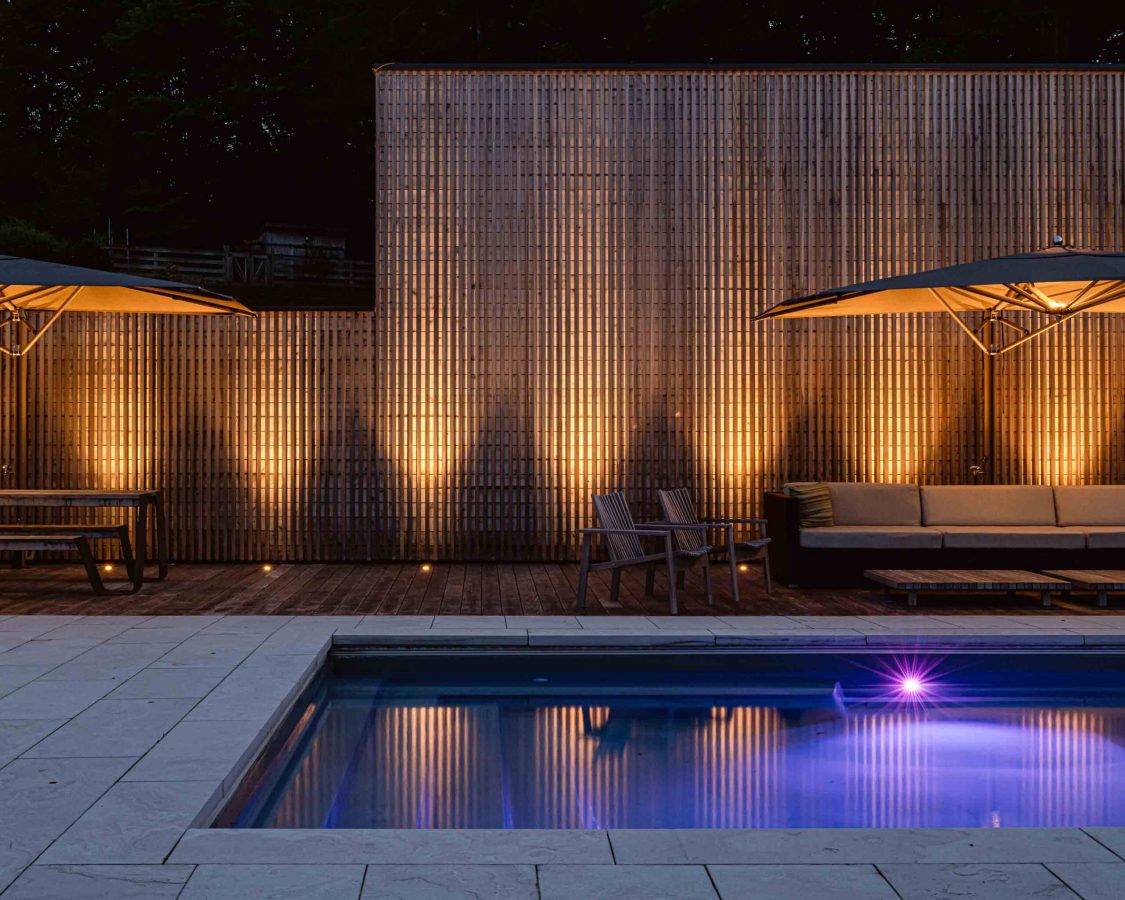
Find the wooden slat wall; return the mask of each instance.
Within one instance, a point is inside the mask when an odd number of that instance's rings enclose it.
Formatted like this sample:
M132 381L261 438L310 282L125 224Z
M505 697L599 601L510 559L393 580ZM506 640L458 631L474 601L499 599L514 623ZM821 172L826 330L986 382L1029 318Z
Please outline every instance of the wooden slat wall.
M390 70L377 74L377 282L374 313L270 313L253 323L197 319L72 317L32 355L34 484L165 484L171 490L176 555L194 559L565 558L574 554L573 529L590 521L590 492L622 487L646 516L659 486L688 484L707 510L753 514L763 490L794 478L964 482L977 455L980 355L940 316L753 324L754 314L786 296L862 279L1043 246L1057 230L1077 246L1125 247L1125 76L1116 72L1009 71L1001 72L454 72ZM999 363L1001 480L1053 483L1125 480L1125 320L1098 315L1058 330Z

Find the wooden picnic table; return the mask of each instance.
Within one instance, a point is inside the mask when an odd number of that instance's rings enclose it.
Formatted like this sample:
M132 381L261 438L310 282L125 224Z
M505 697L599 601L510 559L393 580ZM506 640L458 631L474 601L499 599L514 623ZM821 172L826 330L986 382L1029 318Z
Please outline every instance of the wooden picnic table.
M157 550L158 580L166 579L168 572L168 541L167 522L162 492L158 490L129 491L84 489L61 490L55 489L26 489L22 490L0 490L0 506L30 508L124 508L133 510L134 546L133 568L130 574L135 586L143 581L147 558L147 537L150 507L155 521Z

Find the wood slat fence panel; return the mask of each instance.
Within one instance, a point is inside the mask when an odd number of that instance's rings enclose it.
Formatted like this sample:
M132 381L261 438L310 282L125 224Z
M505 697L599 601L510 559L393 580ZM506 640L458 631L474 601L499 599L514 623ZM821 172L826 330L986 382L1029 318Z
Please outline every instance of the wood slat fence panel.
M31 356L31 486L168 487L176 556L193 559L568 558L575 554L574 529L591 521L590 493L621 488L634 501L638 518L654 513L656 488L689 485L704 512L754 513L763 491L795 477L960 483L977 457L981 366L978 352L942 317L913 316L755 324L753 315L787 296L869 278L1042 246L1058 231L1076 245L1117 250L1125 246L1125 75L1110 71L386 71L376 75L376 282L373 312L267 313L256 321L72 316ZM1125 320L1091 315L1011 354L998 365L1000 480L1046 483L1125 480ZM0 387L10 389L10 366L2 367Z

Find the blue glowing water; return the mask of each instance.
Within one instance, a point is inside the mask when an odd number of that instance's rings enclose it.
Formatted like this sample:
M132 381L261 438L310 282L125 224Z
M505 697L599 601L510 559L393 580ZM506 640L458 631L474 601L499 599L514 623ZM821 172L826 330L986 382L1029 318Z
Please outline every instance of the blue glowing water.
M1116 655L891 657L811 655L458 657L412 654L343 660L297 705L287 738L264 759L219 824L247 827L356 828L465 828L1089 826L1125 824L1125 658Z

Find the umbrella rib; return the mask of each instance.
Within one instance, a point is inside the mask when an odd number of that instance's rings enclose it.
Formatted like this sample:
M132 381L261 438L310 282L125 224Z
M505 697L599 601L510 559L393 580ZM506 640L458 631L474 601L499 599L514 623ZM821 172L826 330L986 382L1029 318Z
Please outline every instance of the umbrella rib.
M62 302L46 322L39 329L35 330L31 339L24 347L20 348L21 355L31 350L65 311L69 305L82 290L84 286L75 286L71 292Z
M1047 324L1040 328L1029 332L1023 337L1001 348L997 353L1000 354L1008 352L1048 332L1053 330L1078 314L1078 311L1070 311L1061 314Z
M973 331L961 318L953 308L951 304L933 288L928 288L933 295L945 308L947 312L957 324L981 351L990 354L990 350Z
M5 306L12 310L16 310L16 301L23 300L40 295L47 296L60 292L66 288L59 286L36 286L24 292L10 296L0 298Z
M1072 305L1072 309L1076 312L1085 311L1097 306L1116 300L1125 295L1125 281L1116 281L1110 283L1103 292L1096 295L1080 305Z
M1037 303L1032 303L1011 297L1001 297L973 286L965 286L961 287L951 286L947 290L963 295L975 300L982 297L1000 306L1009 304L1028 311L1037 312L1044 312L1043 307Z

